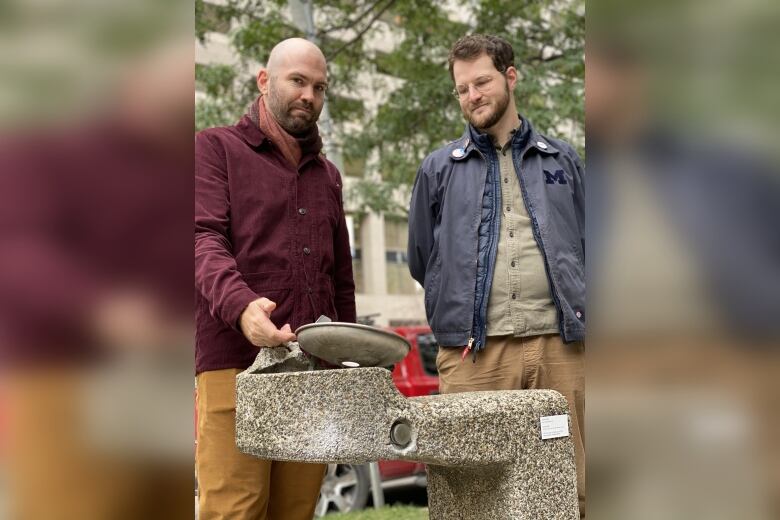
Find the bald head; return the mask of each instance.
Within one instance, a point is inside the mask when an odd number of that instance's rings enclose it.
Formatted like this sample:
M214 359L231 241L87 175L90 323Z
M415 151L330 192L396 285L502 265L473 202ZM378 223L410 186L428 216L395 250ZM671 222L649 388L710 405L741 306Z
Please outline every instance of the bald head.
M321 50L316 45L309 41L302 38L289 38L278 43L270 52L266 67L270 75L274 76L278 71L295 63L302 62L310 63L315 66L320 67L324 72L326 69L326 62L325 57Z
M266 67L260 70L257 77L257 85L269 110L280 125L290 134L299 135L310 131L315 125L323 106L325 93L327 86L327 71L325 58L321 50L311 42L300 38L290 38L279 43L271 50Z

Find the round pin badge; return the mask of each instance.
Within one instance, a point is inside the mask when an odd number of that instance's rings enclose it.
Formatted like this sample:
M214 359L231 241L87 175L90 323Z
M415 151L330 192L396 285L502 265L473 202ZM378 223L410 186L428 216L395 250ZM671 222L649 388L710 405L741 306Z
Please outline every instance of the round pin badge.
M452 151L452 157L457 158L462 158L465 154L465 152L463 148L458 148Z

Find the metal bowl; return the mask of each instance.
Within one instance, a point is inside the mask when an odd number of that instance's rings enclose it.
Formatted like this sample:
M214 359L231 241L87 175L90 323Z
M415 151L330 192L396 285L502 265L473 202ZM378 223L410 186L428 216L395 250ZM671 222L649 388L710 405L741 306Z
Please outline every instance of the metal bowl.
M407 340L398 334L374 327L365 325L341 322L321 322L302 326L295 331L301 349L314 356L333 364L348 367L365 367L388 366L401 361L408 353L411 347Z

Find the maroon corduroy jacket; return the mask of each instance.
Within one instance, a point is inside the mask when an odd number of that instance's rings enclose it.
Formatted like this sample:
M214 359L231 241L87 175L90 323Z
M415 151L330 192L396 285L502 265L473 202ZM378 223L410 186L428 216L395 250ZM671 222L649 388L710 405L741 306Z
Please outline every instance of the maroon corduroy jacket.
M249 367L259 350L246 340L239 328L239 316L250 302L264 296L278 305L270 317L278 328L289 322L293 330L325 314L333 320L354 322L356 317L351 256L343 206L341 177L335 166L320 154L320 145L304 151L297 171L289 165L275 146L248 117L244 116L236 126L206 129L195 136L195 274L196 296L196 373L212 370Z

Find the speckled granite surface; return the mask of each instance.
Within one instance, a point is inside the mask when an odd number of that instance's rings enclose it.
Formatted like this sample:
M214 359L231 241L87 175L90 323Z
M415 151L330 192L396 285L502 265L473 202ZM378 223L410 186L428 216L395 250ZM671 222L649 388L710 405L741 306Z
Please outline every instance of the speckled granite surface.
M541 440L540 416L567 414L567 402L558 392L543 390L484 392L429 396L407 399L396 390L388 370L380 368L350 369L252 374L248 371L238 375L237 382L236 440L240 450L262 458L318 462L362 463L384 459L414 460L428 463L429 517L434 520L486 520L579 519L573 446L569 437Z

